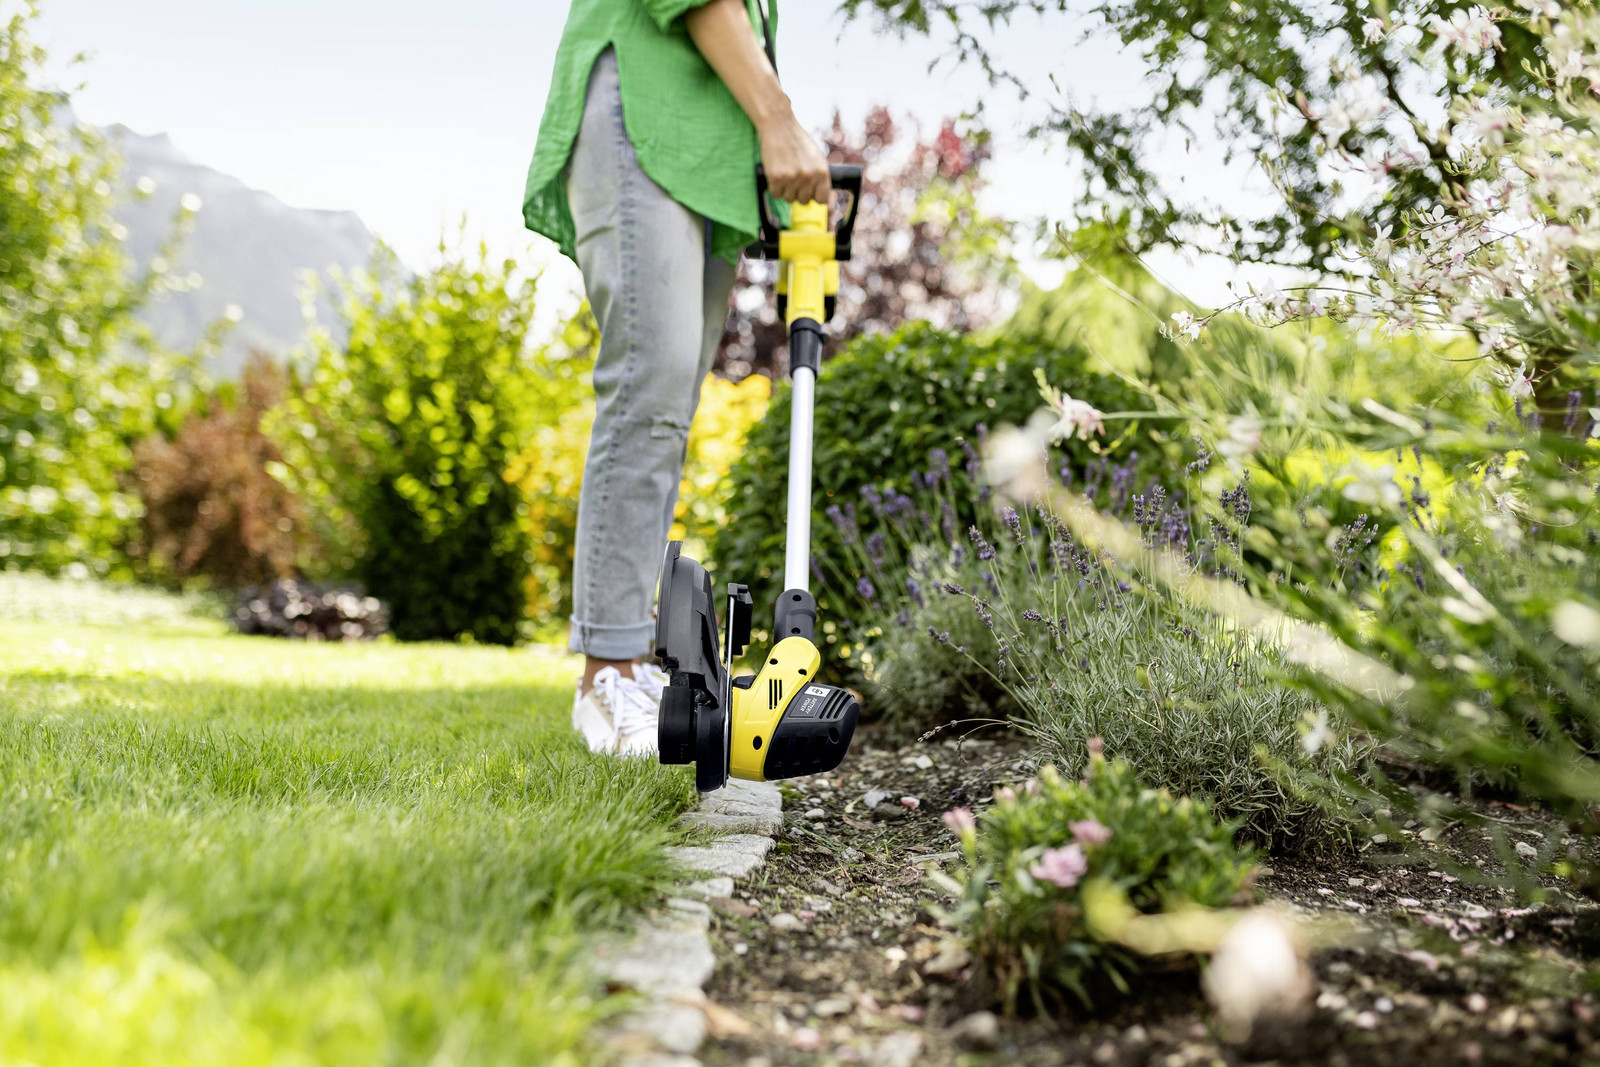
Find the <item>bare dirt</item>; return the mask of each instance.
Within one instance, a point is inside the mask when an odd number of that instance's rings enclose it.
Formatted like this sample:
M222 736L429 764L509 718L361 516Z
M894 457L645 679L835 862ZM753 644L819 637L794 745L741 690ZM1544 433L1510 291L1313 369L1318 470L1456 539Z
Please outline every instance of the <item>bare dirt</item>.
M1001 730L965 740L896 744L881 730L865 728L839 772L786 785L787 823L769 863L731 899L713 901L719 967L707 992L714 1004L703 1061L713 1067L860 1063L880 1067L994 1064L1176 1066L1261 1062L1360 1067L1475 1064L1533 1065L1600 1062L1600 1010L1586 964L1600 949L1600 923L1594 909L1564 898L1529 909L1502 890L1469 884L1446 873L1455 863L1492 867L1492 851L1480 830L1462 826L1426 846L1437 859L1398 865L1400 843L1373 845L1317 861L1263 858L1261 898L1293 907L1314 933L1318 999L1309 1021L1230 1045L1219 1036L1193 970L1155 978L1100 1012L1002 1018L959 958L944 950L949 937L928 907L935 897L926 872L956 860L956 842L939 821L944 810L987 803L995 785L1023 780L1034 772L1023 746ZM1515 839L1535 840L1542 828L1531 814L1501 806L1487 813Z

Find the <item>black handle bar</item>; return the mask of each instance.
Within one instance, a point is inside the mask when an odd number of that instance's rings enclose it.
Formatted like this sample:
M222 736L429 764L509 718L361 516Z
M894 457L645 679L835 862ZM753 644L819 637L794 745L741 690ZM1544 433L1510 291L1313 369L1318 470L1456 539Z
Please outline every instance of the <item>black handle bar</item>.
M830 178L833 189L849 193L849 205L835 232L836 251L834 256L839 262L851 259L853 231L861 196L862 168L859 164L831 164ZM750 248L753 254L764 259L778 259L780 226L770 213L768 201L768 186L764 168L758 164L756 168L758 203L761 218L759 240Z

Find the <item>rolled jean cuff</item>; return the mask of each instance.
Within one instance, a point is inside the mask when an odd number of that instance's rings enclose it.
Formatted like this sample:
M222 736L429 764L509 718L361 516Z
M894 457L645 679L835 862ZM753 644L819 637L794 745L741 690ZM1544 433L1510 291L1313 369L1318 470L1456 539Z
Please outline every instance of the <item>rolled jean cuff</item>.
M574 652L598 659L618 661L629 660L650 655L656 624L652 621L622 626L585 624L573 616L571 623L569 647Z

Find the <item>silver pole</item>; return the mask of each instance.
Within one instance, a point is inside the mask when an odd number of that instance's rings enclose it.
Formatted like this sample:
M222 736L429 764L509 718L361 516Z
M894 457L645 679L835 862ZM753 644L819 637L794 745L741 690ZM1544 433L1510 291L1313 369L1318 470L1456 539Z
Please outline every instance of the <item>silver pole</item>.
M807 366L792 370L791 440L789 453L785 589L803 591L809 590L813 445L814 437L815 372Z

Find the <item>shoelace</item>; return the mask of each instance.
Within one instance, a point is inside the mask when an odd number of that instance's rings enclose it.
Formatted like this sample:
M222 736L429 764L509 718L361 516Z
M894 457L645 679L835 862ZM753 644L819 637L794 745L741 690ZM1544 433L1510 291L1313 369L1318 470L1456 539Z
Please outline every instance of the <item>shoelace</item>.
M649 663L635 664L634 672L636 680L658 705L663 692L670 680L666 674L653 664Z
M595 676L595 687L600 699L612 714L613 722L619 736L625 738L656 729L658 698L653 698L644 684L625 676L614 668L608 668Z

